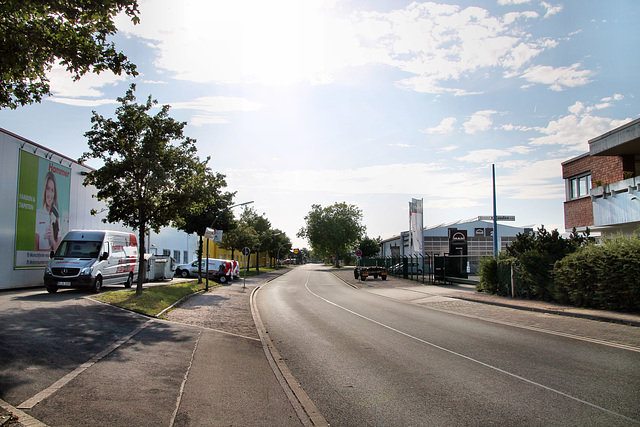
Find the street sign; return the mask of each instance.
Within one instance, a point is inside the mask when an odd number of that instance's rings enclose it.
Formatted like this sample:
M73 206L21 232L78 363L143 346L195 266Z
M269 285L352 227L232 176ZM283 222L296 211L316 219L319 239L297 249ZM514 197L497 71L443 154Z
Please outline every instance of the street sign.
M222 240L223 231L210 228L206 228L205 232L204 237L208 239L211 239L213 243L220 243Z
M250 252L250 248L246 247L245 246L242 250L242 254L245 256L249 256L251 251Z
M357 257L361 257L362 255L362 250L358 249L357 251L356 249L356 253L355 251Z
M294 254L298 255L297 254L299 253L299 249L295 249L293 250Z
M505 215L501 216L499 214L496 218L497 221L515 221L515 216L509 216ZM493 221L494 217L492 216L478 216L478 221Z

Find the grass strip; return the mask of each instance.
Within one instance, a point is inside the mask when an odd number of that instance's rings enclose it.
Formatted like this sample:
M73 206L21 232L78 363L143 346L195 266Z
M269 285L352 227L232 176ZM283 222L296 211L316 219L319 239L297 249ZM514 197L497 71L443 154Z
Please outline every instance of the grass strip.
M189 295L204 289L205 283L198 284L196 280L191 281L168 285L154 286L144 288L142 295L137 296L134 289L130 290L126 290L105 292L93 297L97 300L124 308L143 313L151 316L155 316L163 310L170 306L185 296ZM209 288L220 286L218 284L210 281Z

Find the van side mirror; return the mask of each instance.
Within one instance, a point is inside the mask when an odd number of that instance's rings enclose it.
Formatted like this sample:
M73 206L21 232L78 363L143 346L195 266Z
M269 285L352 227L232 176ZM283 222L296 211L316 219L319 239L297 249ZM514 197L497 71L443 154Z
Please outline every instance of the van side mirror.
M109 253L107 252L103 252L100 257L100 261L102 261L108 259L109 255Z
M54 250L51 250L50 253L50 258L54 258L55 254Z

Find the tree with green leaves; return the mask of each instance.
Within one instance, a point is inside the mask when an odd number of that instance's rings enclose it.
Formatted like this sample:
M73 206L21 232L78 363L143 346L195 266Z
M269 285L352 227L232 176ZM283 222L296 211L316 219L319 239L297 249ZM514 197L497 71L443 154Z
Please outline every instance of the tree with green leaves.
M255 246L259 241L254 229L245 223L239 221L235 221L235 225L228 231L224 231L222 241L219 245L222 249L231 250L231 257L233 258L236 250L239 251L246 247L251 248ZM248 264L246 268L248 271Z
M266 218L265 214L259 215L254 208L245 208L242 214L240 221L253 229L257 238L252 247L250 247L252 252L256 254L256 271L259 275L259 270L260 254L264 247L268 247L270 237L275 233L271 229L271 222Z
M113 19L123 11L136 25L139 21L137 0L92 0L88 1L68 0L2 0L0 7L0 77L0 108L14 108L40 101L51 94L47 74L56 63L60 63L77 80L89 72L99 73L108 69L119 76L122 72L131 75L137 75L136 68L123 53L117 51L114 44L107 39L118 31Z
M275 259L275 263L273 265L278 265L278 258L280 255L288 253L292 248L292 244L290 240L282 230L277 229L273 229L269 231L271 235L264 240L262 247L263 247L263 251L267 253L272 260Z
M139 253L139 271L136 295L141 294L146 272L145 258L145 238L148 229L156 231L181 217L179 212L192 202L186 197L190 194L185 190L206 166L196 156L195 140L184 136L183 131L186 122L179 122L168 116L170 107L165 104L155 116L149 115L149 111L158 103L149 96L145 104L137 104L134 94L135 85L131 85L124 97L117 99L121 104L115 111L115 119L106 118L93 111L92 129L85 133L90 151L84 153L80 159L81 163L88 159L100 159L105 164L100 168L89 172L84 181L85 186L92 185L97 188L96 198L107 203L108 212L104 221L112 223L119 222L138 231Z
M174 221L174 226L188 234L195 234L199 237L198 248L198 272L199 282L202 278L203 238L207 228L214 227L228 232L236 225L232 213L227 209L231 204L235 193L225 192L221 190L226 187L225 176L219 173L215 173L205 165L209 159L204 163L198 163L192 172L192 179L186 181L183 188L184 198L190 201L181 208L179 218Z
M365 226L361 224L362 214L359 208L354 205L349 205L343 202L334 204L325 208L317 204L312 205L312 209L305 217L306 226L300 229L296 236L306 238L315 253L323 257L335 256L336 266L338 265L338 259L356 246L361 239L365 232Z
M367 236L362 239L358 245L358 247L362 252L362 257L374 257L380 255L380 248L381 238L373 239Z

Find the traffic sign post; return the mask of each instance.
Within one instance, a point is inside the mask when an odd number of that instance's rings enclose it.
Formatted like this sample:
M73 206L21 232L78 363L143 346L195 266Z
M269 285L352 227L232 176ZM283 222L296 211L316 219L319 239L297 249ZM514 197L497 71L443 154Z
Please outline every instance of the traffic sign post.
M249 257L251 252L250 249L251 248L245 247L242 250L242 254L244 255L245 259L244 265L245 263L243 282L243 289L246 289L246 272L248 268L247 257Z

